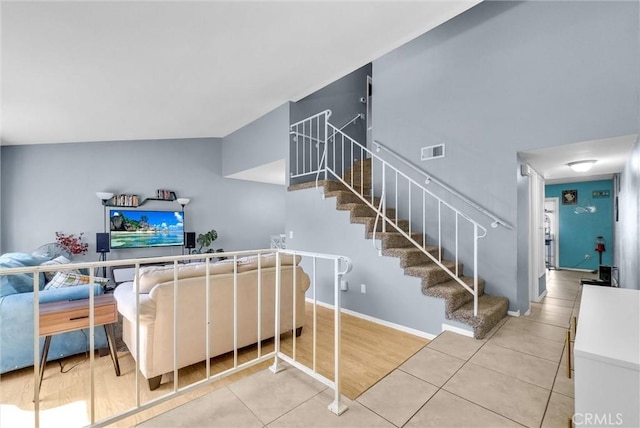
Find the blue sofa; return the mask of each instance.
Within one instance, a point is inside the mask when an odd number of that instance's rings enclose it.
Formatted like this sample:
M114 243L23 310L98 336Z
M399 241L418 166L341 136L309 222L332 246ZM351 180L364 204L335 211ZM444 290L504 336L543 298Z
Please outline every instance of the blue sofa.
M33 276L29 274L19 274L15 275L0 275L0 374L33 365L34 347L33 333L34 327L33 294ZM89 345L89 329L53 335L48 355L48 362L69 356L87 352ZM47 290L43 290L47 282L41 273L39 303L45 303L64 300L88 298L90 290L89 285L83 285ZM7 268L39 265L50 259L23 253L8 253L0 256L0 270ZM103 327L95 327L95 349L107 348L106 334ZM96 295L103 294L103 288L99 285L94 285ZM40 350L42 350L44 338L40 338Z

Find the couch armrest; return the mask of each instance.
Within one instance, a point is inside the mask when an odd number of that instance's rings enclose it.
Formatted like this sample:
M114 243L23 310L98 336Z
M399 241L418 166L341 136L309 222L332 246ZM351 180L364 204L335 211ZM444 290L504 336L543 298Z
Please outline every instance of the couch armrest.
M40 304L58 301L84 299L89 298L90 289L88 285L79 285L77 286L61 288L57 289L43 290L39 292L39 300ZM32 313L34 292L29 292L27 293L18 293L6 296L1 299L2 304L0 306L16 304L30 307ZM102 288L99 284L94 284L94 291L95 295L102 295L104 292Z
M39 299L40 303L45 303L64 300L69 300L88 299L90 295L90 285L77 285L79 286L66 287L55 289L43 290L39 292ZM101 295L105 293L101 285L96 283L94 286L94 295Z
M126 318L134 324L137 316L136 311L136 295L133 282L127 282L119 285L114 291L114 297L116 298L118 310L122 316ZM140 324L147 325L154 322L156 313L156 306L154 301L149 296L149 294L139 293Z

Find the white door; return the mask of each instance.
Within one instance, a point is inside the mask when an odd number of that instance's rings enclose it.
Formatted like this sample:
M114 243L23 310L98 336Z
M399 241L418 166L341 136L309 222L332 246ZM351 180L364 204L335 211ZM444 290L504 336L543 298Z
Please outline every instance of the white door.
M367 82L366 113L366 147L371 149L373 141L372 140L372 77L367 75Z
M529 240L530 244L528 269L529 271L529 301L538 302L542 298L539 285L540 278L546 274L545 259L544 215L544 201L545 197L544 186L544 178L539 174L530 166L526 165L524 169L529 179L529 184L528 188L530 213L529 211Z

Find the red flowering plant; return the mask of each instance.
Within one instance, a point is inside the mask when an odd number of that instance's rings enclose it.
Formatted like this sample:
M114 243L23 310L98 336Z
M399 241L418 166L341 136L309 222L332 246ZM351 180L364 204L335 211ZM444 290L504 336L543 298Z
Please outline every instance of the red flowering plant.
M86 254L88 250L88 243L82 242L84 233L80 233L77 237L73 234L66 234L62 232L56 232L56 242L67 249L70 253L75 255L80 254Z

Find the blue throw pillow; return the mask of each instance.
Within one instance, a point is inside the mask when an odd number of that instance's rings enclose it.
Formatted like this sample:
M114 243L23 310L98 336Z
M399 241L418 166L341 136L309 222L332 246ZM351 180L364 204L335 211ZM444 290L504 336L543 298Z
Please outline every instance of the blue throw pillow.
M0 297L12 294L29 292L33 291L33 274L16 274L14 275L4 275L0 276ZM21 267L30 266L37 266L46 261L46 258L24 253L6 253L0 256L0 269ZM40 273L40 290L44 287L46 281L44 275Z

